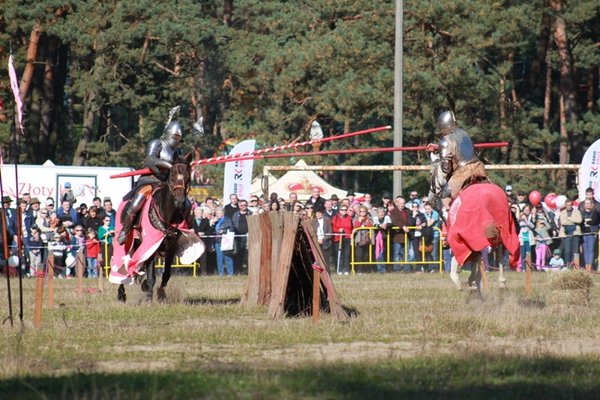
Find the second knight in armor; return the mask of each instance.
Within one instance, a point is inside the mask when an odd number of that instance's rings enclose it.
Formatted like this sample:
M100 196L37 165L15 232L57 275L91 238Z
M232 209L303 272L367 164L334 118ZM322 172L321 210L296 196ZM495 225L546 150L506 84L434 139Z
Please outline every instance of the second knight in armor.
M135 222L137 215L144 205L147 198L151 194L155 184L159 182L164 182L168 179L170 170L172 166L181 156L181 147L183 143L181 126L178 121L170 121L166 126L161 137L153 140L147 144L146 155L144 162L145 166L151 170L153 175L144 176L139 179L133 189L125 198L131 200L122 216L122 228L118 235L117 239L120 244L124 244L129 233Z
M475 154L474 147L470 137L462 128L458 127L454 114L450 111L444 111L438 116L437 127L441 138L437 147L437 153L431 153L432 165L432 171L431 194L447 204L456 197L462 189L470 183L487 180L484 165ZM427 148L433 151L433 146Z

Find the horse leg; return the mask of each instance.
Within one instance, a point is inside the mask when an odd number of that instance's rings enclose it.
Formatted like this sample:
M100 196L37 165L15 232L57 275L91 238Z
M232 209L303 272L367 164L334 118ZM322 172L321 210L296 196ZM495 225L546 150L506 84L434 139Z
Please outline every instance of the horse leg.
M125 289L123 284L120 284L118 290L118 294L117 299L118 297L118 301L125 303L126 301L126 296Z
M458 290L461 290L461 284L458 272L458 263L457 263L455 258L453 257L451 261L451 265L450 278L455 285L456 285Z
M470 257L469 261L471 264L471 271L470 275L468 279L469 290L471 293L475 293L481 297L481 282L482 276L480 264L482 262L480 253L477 253Z
M166 299L166 294L165 289L170 278L171 274L171 267L172 261L166 261L165 259L165 264L162 277L161 280L161 284L159 288L157 290L157 296L160 302L161 301L165 301Z
M153 298L153 292L156 279L155 272L156 268L155 267L155 257L152 257L147 266L146 277L147 275L146 286L147 284L146 299L148 302L152 302Z
M176 250L176 246L170 244L165 252L165 263L161 280L161 284L157 291L157 296L160 301L166 301L166 294L165 290L168 282L171 276L171 271L173 260L175 256ZM174 243L176 244L176 240Z
M496 260L498 260L499 272L499 285L500 289L505 289L507 288L506 283L506 278L504 274L504 264L502 259L501 258L503 254L502 246L499 247L495 249L496 253Z

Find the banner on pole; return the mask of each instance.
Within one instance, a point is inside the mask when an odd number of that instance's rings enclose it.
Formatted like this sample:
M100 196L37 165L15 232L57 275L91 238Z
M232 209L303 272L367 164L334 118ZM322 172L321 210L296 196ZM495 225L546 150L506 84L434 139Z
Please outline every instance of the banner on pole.
M9 55L8 67L11 86L14 97L17 110L17 129L22 135L24 132L22 121L22 116L23 104L20 95L17 76L16 71L14 67L14 63L12 55Z
M244 199L248 200L250 195L253 165L253 160L243 160L239 161L226 162L224 173L223 200L224 204L228 203L230 194L236 194L239 199ZM247 152L253 152L255 147L255 140L246 140L239 143L232 149L231 154Z
M594 191L594 196L597 201L600 201L600 139L592 144L585 153L582 159L579 171L579 199L582 200L585 198L585 193L586 189L591 187Z

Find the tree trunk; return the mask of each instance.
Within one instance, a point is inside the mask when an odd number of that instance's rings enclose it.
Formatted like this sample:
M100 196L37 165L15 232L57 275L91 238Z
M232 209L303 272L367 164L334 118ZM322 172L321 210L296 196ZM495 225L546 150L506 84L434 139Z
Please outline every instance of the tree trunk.
M540 32L536 49L536 52L532 62L530 70L522 92L525 96L537 87L538 83L538 78L541 74L543 65L548 49L552 24L552 19L550 13L544 13L542 17Z
M595 75L595 71L592 67L588 71L588 79L587 77L588 83L586 104L586 108L588 112L593 112L594 108L594 87Z
M569 151L568 142L569 138L566 126L567 122L565 103L563 95L561 93L560 100L560 136L559 159L559 164L568 164L569 160ZM567 175L566 171L560 171L558 176L559 180L559 184L562 190L566 190L567 186Z
M546 130L550 130L550 121L551 105L552 83L552 66L548 61L546 71L546 80L544 102L543 127ZM546 142L545 146L545 150L544 163L550 163L552 159L552 145L550 142Z
M512 111L513 119L516 110L520 108L519 100L519 96L517 95L516 86L514 75L515 58L515 54L514 50L511 50L508 56L508 60L511 66L510 72L511 88Z
M42 86L43 93L40 114L41 121L39 129L39 134L40 144L50 142L53 130L53 126L55 122L55 77L54 72L58 43L58 39L46 37L45 43L44 60L44 68ZM42 146L37 146L36 157L38 162L42 162L45 155L46 148ZM67 141L60 141L64 143Z
M505 82L505 77L501 75L499 83L499 125L502 131L507 131L506 114L506 105Z
M35 63L37 57L39 42L42 32L41 26L36 22L30 34L30 39L27 52L27 57L26 64L21 81L19 89L21 98L25 103L25 99L30 87L33 78Z
M554 30L554 36L559 58L560 82L560 92L563 97L566 122L573 125L577 120L577 99L574 80L573 69L573 64L570 52L569 43L566 28L566 24L562 14L562 0L551 0L550 5L552 9L556 14ZM577 145L573 141L573 132L568 132L572 144Z
M83 119L82 134L76 149L73 160L73 165L77 166L81 166L85 165L87 158L87 147L89 143L93 141L94 136L93 132L94 124L94 109L96 108L95 101L95 94L92 88L85 96L83 104L85 108Z

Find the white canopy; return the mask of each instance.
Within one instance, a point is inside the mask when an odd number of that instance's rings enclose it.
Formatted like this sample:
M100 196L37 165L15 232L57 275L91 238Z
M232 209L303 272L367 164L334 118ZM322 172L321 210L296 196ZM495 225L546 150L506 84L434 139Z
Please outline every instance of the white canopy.
M299 201L306 201L311 196L312 188L315 187L319 188L322 197L328 199L335 194L340 199L347 197L347 191L334 187L328 183L313 171L300 171L294 170L286 173L280 178L273 182L269 178L269 195L276 192L278 196L287 200L290 193L296 193L298 197ZM260 185L260 178L256 187L253 182L251 193L261 196L262 192ZM299 166L304 166L308 165L302 160L300 160L294 165Z

